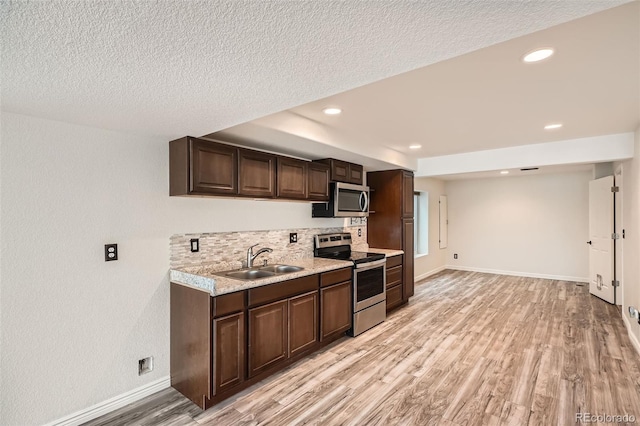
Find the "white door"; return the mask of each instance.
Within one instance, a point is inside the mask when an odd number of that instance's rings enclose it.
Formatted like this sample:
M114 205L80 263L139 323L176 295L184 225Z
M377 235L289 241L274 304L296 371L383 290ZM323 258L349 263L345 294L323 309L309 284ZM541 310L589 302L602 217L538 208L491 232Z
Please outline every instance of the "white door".
M613 176L608 176L589 182L589 245L590 293L610 303L615 303L615 289L613 285L614 249L614 241L612 237L614 232L614 201L612 189L614 182Z
M448 242L448 217L447 196L440 196L439 199L439 249L447 248Z
M614 182L618 190L614 195L614 216L615 232L618 237L614 242L615 246L614 252L615 266L614 280L619 284L616 287L616 305L623 305L624 290L622 290L624 285L623 280L623 260L624 239L623 204L623 170L621 164L616 171Z

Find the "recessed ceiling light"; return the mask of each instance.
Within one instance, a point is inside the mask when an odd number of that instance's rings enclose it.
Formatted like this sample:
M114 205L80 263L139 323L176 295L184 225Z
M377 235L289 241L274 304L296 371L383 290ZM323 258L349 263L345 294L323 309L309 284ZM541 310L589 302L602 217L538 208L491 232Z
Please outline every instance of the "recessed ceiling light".
M555 123L553 124L549 124L545 126L544 127L545 130L551 130L561 128L563 125L560 123Z
M537 49L528 53L522 58L525 63L531 63L541 61L553 55L555 49L549 48L543 48L541 49Z
M508 170L504 170L499 173L503 175L509 174L509 171Z
M335 107L328 107L323 109L323 112L328 115L337 115L341 113L343 111L339 108Z
M418 144L413 144L408 147L411 149L420 149L422 146Z

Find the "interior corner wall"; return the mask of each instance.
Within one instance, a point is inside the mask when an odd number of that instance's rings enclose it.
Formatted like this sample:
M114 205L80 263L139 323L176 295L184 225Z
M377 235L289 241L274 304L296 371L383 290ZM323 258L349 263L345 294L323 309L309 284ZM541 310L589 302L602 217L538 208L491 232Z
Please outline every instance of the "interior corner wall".
M588 238L588 183L592 176L591 172L559 174L539 174L527 176L504 176L493 178L446 181L445 189L448 199L449 218L448 263L451 268L518 275L584 281L588 278L588 247L585 243ZM458 260L453 259L453 253L458 254Z
M44 424L169 376L169 240L171 235L180 233L342 227L343 219L311 219L311 204L302 202L274 202L239 199L168 197L168 141L7 113L1 116L0 179L3 187L0 196L0 267L2 271L0 318L2 341L0 351L1 425ZM138 358L154 356L154 371L138 377ZM118 243L119 261L104 262L105 243Z
M640 125L635 131L634 155L633 159L622 162L616 163L615 167L622 163L623 171L623 183L622 187L623 205L623 224L625 231L625 237L622 241L623 245L622 313L636 349L640 352L640 324L633 318L629 316L628 311L630 305L640 310L640 267L638 261L640 257Z
M414 183L414 187L415 191L423 191L428 192L429 196L428 201L428 208L429 212L428 217L428 254L416 258L414 264L414 275L417 281L427 276L444 268L446 261L446 249L439 249L439 199L440 195L445 195L445 185L443 181L435 178L415 178Z

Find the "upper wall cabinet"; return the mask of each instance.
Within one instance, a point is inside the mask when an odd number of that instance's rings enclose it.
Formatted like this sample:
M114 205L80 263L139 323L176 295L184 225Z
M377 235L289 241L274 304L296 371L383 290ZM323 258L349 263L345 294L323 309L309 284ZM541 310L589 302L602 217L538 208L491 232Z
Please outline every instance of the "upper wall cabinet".
M238 149L233 146L202 140L190 137L184 137L170 142L170 195L236 195L238 187Z
M330 167L330 177L331 181L351 183L361 185L363 184L363 166L356 164L334 159L322 159L315 162L326 164Z
M266 198L279 198L297 200L329 201L330 165L307 161L238 147L233 145L190 137L185 137L180 139L170 142L170 195L213 195L240 196ZM349 173L349 166L344 173Z
M270 198L276 196L276 166L277 156L253 150L239 149L239 174L238 195Z
M329 201L329 192L330 170L329 166L323 163L311 162L308 166L308 199L315 201Z
M278 157L277 162L277 196L286 198L308 199L308 166L309 162L292 158Z

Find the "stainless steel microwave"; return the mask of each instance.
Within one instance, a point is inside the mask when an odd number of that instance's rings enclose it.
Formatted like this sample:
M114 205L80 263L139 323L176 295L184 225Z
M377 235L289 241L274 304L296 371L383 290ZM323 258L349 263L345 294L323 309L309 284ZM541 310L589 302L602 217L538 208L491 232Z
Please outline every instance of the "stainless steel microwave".
M369 215L369 187L339 182L332 182L330 185L330 198L329 202L323 203L313 203L312 208L312 217L365 217Z

